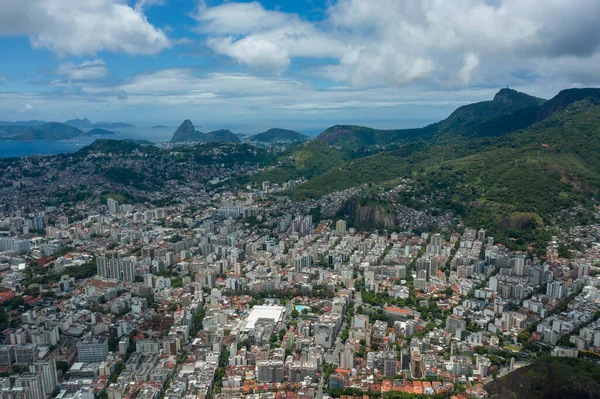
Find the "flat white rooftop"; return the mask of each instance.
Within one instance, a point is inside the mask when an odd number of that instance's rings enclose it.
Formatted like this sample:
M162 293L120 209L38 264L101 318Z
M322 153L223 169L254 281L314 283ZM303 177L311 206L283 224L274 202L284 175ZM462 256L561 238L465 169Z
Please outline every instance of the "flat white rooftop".
M253 329L256 322L259 318L266 318L274 320L275 324L281 322L285 308L281 306L254 306L251 310L246 320L246 323L244 329L246 331Z

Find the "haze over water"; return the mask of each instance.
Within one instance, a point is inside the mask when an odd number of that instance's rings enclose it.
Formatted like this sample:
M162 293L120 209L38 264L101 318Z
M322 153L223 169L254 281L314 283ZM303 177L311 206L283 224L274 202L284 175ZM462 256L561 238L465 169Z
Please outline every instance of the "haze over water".
M35 155L54 155L62 153L69 153L78 151L83 147L90 144L97 139L125 139L148 140L154 142L162 142L170 140L175 128L159 128L144 127L140 128L132 128L115 130L116 135L103 136L83 137L72 140L49 140L27 141L0 141L0 158L4 158L19 157Z

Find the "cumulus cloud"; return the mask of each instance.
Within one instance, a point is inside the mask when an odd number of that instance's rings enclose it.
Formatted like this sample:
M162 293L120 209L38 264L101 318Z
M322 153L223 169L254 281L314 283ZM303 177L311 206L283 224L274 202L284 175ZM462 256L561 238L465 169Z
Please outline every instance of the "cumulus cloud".
M21 113L28 112L34 109L34 108L31 104L27 103L25 103L22 109L17 110L18 113Z
M460 82L465 85L468 85L472 78L473 73L477 68L479 64L479 59L476 55L472 53L467 53L465 57L464 63L460 70L459 69L458 75Z
M201 23L198 29L199 31L212 34L249 34L284 26L290 23L296 23L300 21L300 18L294 15L276 11L271 11L265 10L261 4L257 2L245 3L227 3L212 7L207 6L205 2L201 0L197 12L191 16Z
M100 59L85 61L78 65L71 63L61 63L57 70L57 74L64 76L69 79L74 80L82 80L97 79L105 77L108 73L108 69L104 61Z
M277 73L283 72L291 63L291 59L298 57L341 57L351 49L346 44L312 24L303 20L296 15L264 9L262 5L257 2L247 3L227 3L213 7L208 7L202 2L197 13L192 16L200 23L198 30L208 35L207 43L209 47L219 54L226 55L241 63L257 68L271 69Z
M338 0L329 6L324 20L317 23L304 20L299 15L265 9L259 2L245 3L233 2L211 7L202 2L194 17L199 23L198 29L208 35L207 45L216 52L253 67L269 68L281 74L296 58L326 58L334 60L318 71L321 76L359 86L386 84L406 85L417 82L448 87L481 83L490 83L490 79L504 79L516 69L536 69L543 74L544 61L565 58L584 60L598 53L600 42L600 3L596 0L581 0L573 4L562 0L496 0L492 1L466 0L455 2L443 0L377 0Z
M31 44L35 48L50 50L60 55L81 55L94 54L100 51L106 51L130 54L155 54L172 45L163 31L149 23L141 8L150 2L142 0L140 7L133 8L121 0L27 0L2 0L0 4L0 36L25 35L29 36Z

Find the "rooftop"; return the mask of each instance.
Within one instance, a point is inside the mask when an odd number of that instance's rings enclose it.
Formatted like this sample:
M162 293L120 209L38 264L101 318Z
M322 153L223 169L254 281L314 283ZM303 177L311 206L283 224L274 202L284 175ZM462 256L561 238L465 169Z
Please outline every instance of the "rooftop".
M281 306L254 306L251 310L247 318L245 326L246 331L253 329L256 322L259 318L266 318L274 320L275 324L281 322L285 308Z

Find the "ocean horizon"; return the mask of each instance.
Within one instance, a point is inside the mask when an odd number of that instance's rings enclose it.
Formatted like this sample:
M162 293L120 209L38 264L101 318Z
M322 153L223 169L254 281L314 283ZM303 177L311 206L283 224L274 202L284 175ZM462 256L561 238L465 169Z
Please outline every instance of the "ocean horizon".
M128 128L116 130L115 135L84 137L68 140L48 140L26 141L0 141L0 158L15 158L38 155L44 156L48 156L66 153L74 153L98 139L110 139L119 140L126 139L147 140L158 143L168 141L172 136L174 128Z

